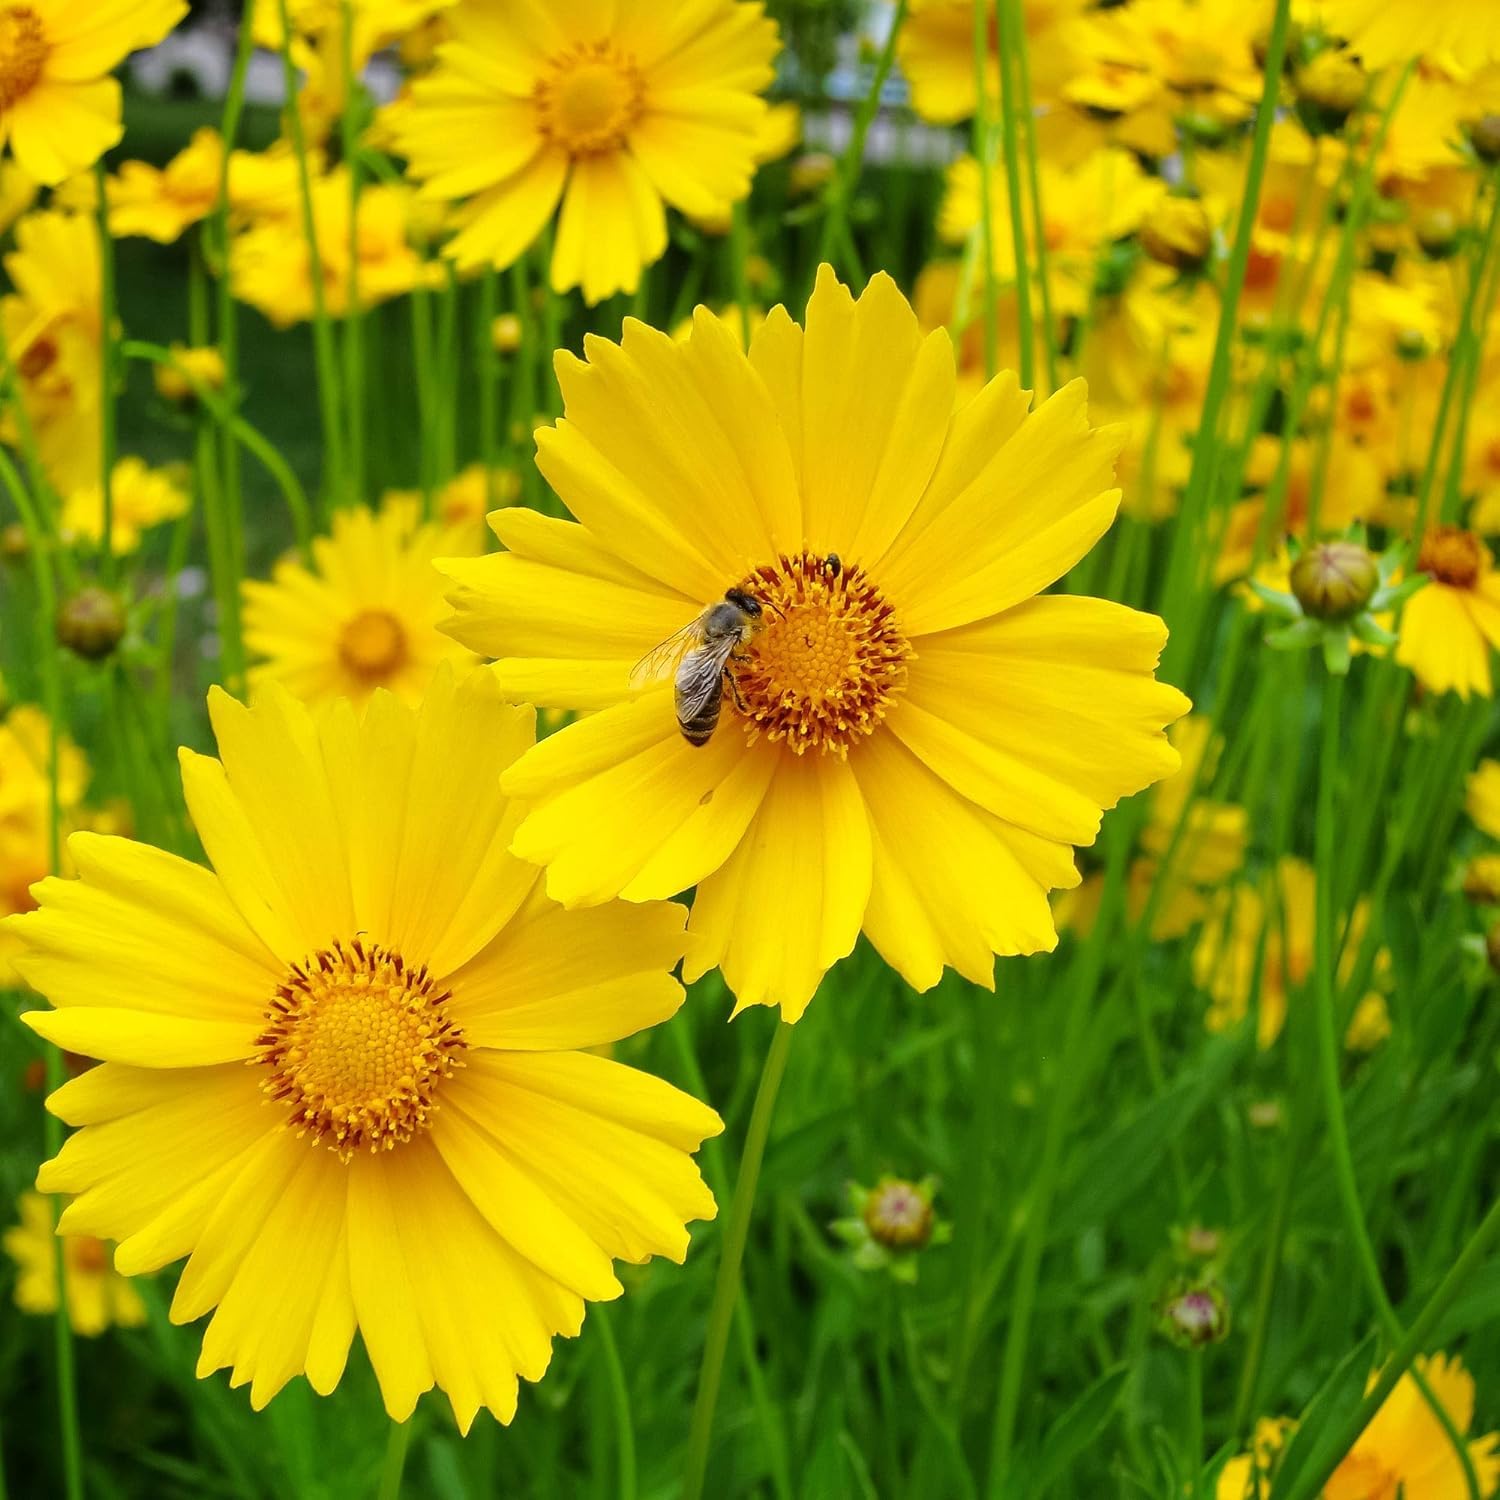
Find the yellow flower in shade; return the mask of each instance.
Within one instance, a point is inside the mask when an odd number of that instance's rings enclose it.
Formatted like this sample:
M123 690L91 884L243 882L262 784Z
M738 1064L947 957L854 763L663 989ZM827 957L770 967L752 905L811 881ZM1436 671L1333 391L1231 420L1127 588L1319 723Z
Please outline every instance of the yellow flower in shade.
M897 57L911 90L912 108L923 118L938 124L953 124L974 115L978 99L975 65L974 5L968 0L913 0L897 46ZM1077 66L1076 19L1088 9L1087 0L1022 0L1022 16L1034 97L1038 103L1049 102ZM992 119L999 106L998 32L992 6L986 5L986 91Z
M991 986L994 955L1049 951L1057 941L1045 892L1078 883L1072 848L1096 839L1102 810L1177 769L1162 727L1187 710L1187 700L1152 676L1166 633L1160 620L1096 599L1036 596L1086 554L1115 516L1117 433L1090 428L1082 382L1072 383L1035 411L1008 372L955 413L955 358L946 332L922 336L911 308L888 276L876 276L858 303L824 266L801 328L775 307L745 355L719 319L702 307L686 342L627 319L620 345L591 337L584 360L558 355L565 419L538 432L538 464L578 523L507 509L491 518L507 553L442 565L455 581L453 633L489 657L508 696L553 707L601 710L549 737L508 774L507 788L530 807L512 848L548 867L548 892L568 906L658 898L696 886L687 977L721 967L741 1006L768 1002L797 1019L829 966L851 950L860 931L917 988L933 986L946 965ZM746 591L763 609L759 625L710 692L721 721L705 745L690 744L678 727L671 681L632 686L632 665L733 589Z
M0 234L8 231L35 203L38 192L38 184L12 158L0 158Z
M341 166L314 183L312 197L325 312L339 318L348 313L352 287L364 309L433 283L439 274L410 242L409 222L413 206L411 190L401 186L369 185L361 192L358 209L357 268L351 277L350 192L347 170ZM311 256L298 224L290 233L286 221L278 216L259 221L232 241L229 270L235 295L263 313L278 328L285 328L314 316Z
M64 1241L65 1276L69 1321L76 1335L95 1337L111 1326L136 1327L146 1322L146 1309L136 1289L111 1266L109 1247L97 1237L82 1235ZM57 1311L58 1294L52 1207L41 1194L26 1191L19 1200L20 1223L4 1231L3 1246L17 1267L14 1296L17 1307L25 1313L47 1315Z
M16 229L16 247L3 261L14 291L0 302L7 354L16 368L23 407L49 480L62 493L98 480L100 469L100 266L97 228L87 219L59 212L37 212L22 218ZM0 414L0 434L12 446L20 445L20 429L12 412Z
M443 675L418 710L380 693L361 715L346 702L319 717L274 688L249 711L216 690L209 702L222 761L182 751L184 791L212 870L127 840L76 834L71 842L81 879L44 881L37 912L8 922L25 944L17 967L57 1008L27 1015L39 1034L103 1062L51 1095L48 1108L79 1129L39 1174L40 1190L73 1195L59 1228L117 1241L116 1269L134 1276L188 1256L170 1311L178 1323L209 1313L198 1374L227 1367L258 1409L299 1372L324 1394L336 1386L358 1328L393 1418L404 1421L422 1392L437 1384L466 1431L480 1406L510 1421L519 1377L540 1379L556 1333L577 1334L586 1302L620 1295L611 1261L685 1256L688 1222L716 1211L689 1153L722 1126L712 1110L652 1077L587 1052L670 1017L683 997L671 971L683 949L683 909L671 904L564 912L539 893L537 871L504 851L519 814L500 792L500 773L533 741L532 711L505 707L490 674Z
M1500 839L1500 761L1485 759L1468 778L1466 807L1470 818L1478 829L1490 837Z
M0 145L8 145L18 163L35 181L50 186L91 165L123 136L119 82L107 76L131 51L159 42L187 12L186 0L100 0L84 5L75 0L33 0L0 8Z
M1344 1044L1351 1052L1366 1053L1372 1051L1391 1035L1391 1025L1386 998L1378 991L1372 991L1364 996L1357 1005L1345 1033Z
M221 137L211 128L197 130L188 146L162 169L140 161L126 161L106 185L111 233L116 236L144 236L164 244L174 242L189 228L209 216L218 200L223 153Z
M1404 1373L1321 1492L1325 1500L1467 1500L1470 1492L1464 1470L1446 1434L1410 1373ZM1220 1472L1216 1490L1217 1500L1269 1500L1276 1462L1297 1424L1285 1419L1262 1419L1255 1428L1251 1453L1232 1458ZM1466 1434L1474 1421L1474 1380L1457 1358L1438 1353L1415 1359L1416 1367L1460 1434ZM1500 1481L1500 1436L1492 1433L1467 1444L1483 1497L1493 1496ZM1366 1389L1374 1385L1378 1375L1372 1372Z
M172 470L149 468L141 458L131 456L121 459L112 470L112 504L111 541L113 553L121 555L136 551L146 530L186 514L192 501ZM102 488L98 483L71 492L64 501L60 523L63 536L72 541L82 540L98 546L103 540L104 506Z
M1102 246L1135 230L1157 192L1130 153L1112 149L1101 151L1071 167L1044 160L1040 168L1045 217L1042 232L1049 258L1048 266L1054 311L1061 315L1083 314L1092 295L1098 254ZM948 168L946 189L939 217L939 233L951 243L966 240L980 228L982 215L980 165L974 157L965 155ZM992 251L997 275L1007 283L1016 276L1014 240L1006 228L992 234ZM1007 226L1008 200L1003 166L996 163L987 174L993 225ZM1028 222L1031 253L1028 258L1035 264L1035 233Z
M482 463L471 464L434 492L431 519L447 533L436 545L438 554L476 555L486 550L491 534L484 520L490 509L515 502L520 496L521 480L517 470L497 466L488 476ZM381 496L381 513L399 513L399 527L414 531L422 523L423 497L421 490L388 490Z
M1214 1033L1231 1029L1248 1015L1259 963L1257 1042L1263 1049L1273 1044L1283 1029L1289 996L1308 982L1314 964L1316 875L1310 865L1290 856L1259 881L1242 883L1221 892L1206 921L1193 954L1194 982L1211 997L1205 1025ZM1367 900L1357 904L1345 937L1337 979L1346 984L1353 976L1370 914ZM1377 984L1389 978L1389 955L1382 949L1374 964ZM1366 1009L1365 1021L1372 1021L1373 1011ZM1364 1028L1354 1033L1357 1043ZM1385 1002L1377 996L1382 1013Z
M509 265L533 243L562 201L550 272L555 291L580 287L589 303L637 287L642 268L660 258L667 245L665 205L711 220L748 194L767 107L758 93L771 82L779 37L762 4L720 0L673 7L599 5L579 0L462 0L446 14L455 40L441 47L435 72L413 84L410 106L398 124L399 146L429 197L466 200L462 229L447 249L462 267Z
M1396 660L1411 668L1421 684L1433 693L1455 692L1464 700L1475 694L1487 697L1492 695L1491 650L1500 643L1500 585L1488 547L1476 533L1442 525L1426 534L1419 551L1417 567L1432 580L1405 603Z
M1422 55L1447 55L1461 64L1477 66L1500 58L1500 41L1495 32L1493 13L1473 0L1309 0L1297 7L1335 34L1346 38L1368 67L1380 67Z
M442 662L463 671L477 662L474 656L436 628L445 613L442 579L432 565L435 554L452 551L461 534L437 524L420 524L420 511L401 504L378 515L359 507L336 512L330 536L314 539L312 567L293 557L278 563L270 582L246 580L243 585L245 646L259 661L249 672L253 688L275 681L306 702L324 702L342 696L362 705L377 688L386 688L408 703L419 703Z

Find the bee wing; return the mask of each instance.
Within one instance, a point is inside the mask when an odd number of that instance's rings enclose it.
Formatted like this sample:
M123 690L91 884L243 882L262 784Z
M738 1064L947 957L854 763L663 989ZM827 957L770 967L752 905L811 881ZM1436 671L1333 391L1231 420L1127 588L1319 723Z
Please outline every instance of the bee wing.
M725 666L737 643L735 636L700 648L682 660L675 679L675 705L679 721L686 724L695 719L722 691L722 678Z
M672 677L683 658L703 642L702 619L700 614L656 646L637 662L630 672L629 684L632 690L639 690Z

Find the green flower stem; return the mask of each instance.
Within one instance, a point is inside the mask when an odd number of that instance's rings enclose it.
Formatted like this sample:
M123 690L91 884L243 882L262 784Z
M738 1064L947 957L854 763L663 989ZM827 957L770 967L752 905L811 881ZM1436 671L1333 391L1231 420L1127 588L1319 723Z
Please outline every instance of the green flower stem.
M618 1476L614 1494L621 1500L636 1500L638 1490L636 1444L630 1393L623 1364L612 1325L614 1308L598 1303L589 1313L598 1328L599 1345L616 1421Z
M682 1500L701 1500L707 1471L714 1419L730 1328L740 1293L742 1268L758 1180L770 1129L775 1103L786 1065L794 1026L783 1021L778 1023L766 1056L745 1139L738 1176L723 1233L718 1271L707 1327L704 1351L689 1436Z
M8 453L0 447L0 480L15 504L27 537L37 599L37 639L39 643L44 706L49 722L47 768L49 851L49 870L55 874L61 869L60 751L62 733L61 653L56 637L57 592L50 561L53 552L38 511ZM72 1329L69 1317L66 1264L62 1237L53 1234L53 1250L58 1302L53 1318L59 1438L62 1451L65 1500L83 1500L83 1452L78 1409ZM48 1094L60 1088L67 1077L61 1049L49 1044L44 1051ZM44 1146L48 1159L55 1157L63 1145L63 1122L49 1111L44 1113ZM55 1217L60 1211L58 1198L49 1199Z
M286 119L298 170L302 230L307 247L313 309L313 333L322 429L325 447L324 507L345 502L348 490L337 351L325 297L321 254L318 245L309 156L297 98L297 73L292 56L292 33L287 0L277 0L283 33L281 50L286 101Z
M985 1493L995 1500L1005 1492L1010 1479L1021 1393L1025 1382L1031 1320L1034 1312L1053 1199L1058 1181L1072 1108L1081 1084L1081 1056L1106 951L1113 951L1108 939L1123 895L1123 880L1129 840L1118 836L1111 847L1095 929L1069 979L1064 1024L1045 1124L1040 1160L1032 1180L1032 1195L1023 1210L1022 1242L1013 1285L992 1436L990 1465Z
M480 280L480 313L474 333L474 351L478 380L478 445L486 482L486 511L493 509L497 503L495 476L499 461L497 422L499 395L499 364L494 342L493 328L498 312L498 274L492 266L486 266Z
M1398 1347L1405 1334L1387 1295L1373 1244L1364 1220L1345 1117L1339 1071L1339 1032L1335 1012L1336 971L1334 892L1338 870L1340 834L1336 819L1335 792L1340 750L1340 724L1345 676L1331 673L1326 676L1316 819L1315 945L1314 978L1318 1040L1318 1073L1341 1210L1359 1269L1388 1341ZM1436 1398L1421 1372L1413 1367L1411 1373L1425 1400L1450 1441L1463 1468L1471 1500L1480 1500L1481 1491L1466 1445L1442 1402Z
M113 474L117 445L118 323L116 274L113 242L108 221L107 175L102 157L95 165L96 221L99 242L101 291L100 355L101 367L100 414L101 422L101 484L103 509L101 543L101 573L106 583L113 583L118 569L113 549L113 521L114 513Z
M1496 167L1491 180L1491 209L1485 234L1477 252L1472 282L1459 336L1463 344L1462 392L1457 405L1457 419L1452 453L1442 505L1442 520L1453 525L1458 519L1469 426L1482 364L1488 329L1500 280L1500 168ZM1456 350L1450 366L1461 363Z
M1290 0L1276 0L1264 67L1265 84L1257 115L1240 216L1230 257L1206 389L1189 474L1170 555L1163 598L1165 615L1175 626L1197 612L1181 608L1197 567L1202 513L1215 494L1222 449L1219 426L1230 382L1232 348L1276 113L1290 17ZM1164 656L1164 677L1176 681L1196 644L1194 630L1175 631Z
M358 504L365 496L365 403L363 323L359 294L359 214L362 186L354 106L357 83L353 62L354 0L341 0L341 61L345 91L340 123L342 159L349 176L348 277L347 309L343 325L343 386L348 422L349 497Z
M1457 335L1448 359L1428 451L1417 491L1419 505L1413 536L1420 538L1426 529L1449 420L1454 410L1454 399L1470 362L1476 363L1480 344L1475 341L1475 310L1482 297L1486 261L1495 246L1497 221L1500 216L1500 169L1496 170L1491 211L1485 235L1476 252L1467 290L1461 302ZM1462 465L1463 449L1461 436L1454 457L1455 468Z
M818 265L834 260L835 247L845 240L848 232L847 215L855 184L863 162L864 148L869 129L878 111L881 92L894 62L896 46L907 16L909 0L897 0L889 32L876 65L869 91L856 110L850 140L828 186L825 212L812 272L815 277Z
M1022 389L1035 391L1034 329L1031 308L1030 273L1019 154L1017 90L1012 86L1019 69L1016 53L1025 51L1025 39L1017 7L1009 0L995 0L994 11L999 53L1001 147L1005 170L1015 267L1015 283L1019 343L1019 376ZM990 192L985 163L981 163L981 199Z
M377 1500L398 1500L401 1494L403 1477L412 1434L413 1418L409 1417L405 1422L391 1422L377 1493Z
M236 145L245 103L248 68L252 52L256 0L244 0L235 56L221 124L222 151L215 208L212 217L218 281L218 344L224 367L224 388L233 402L238 400L238 313L230 271L230 214L229 191L230 157ZM221 479L220 496L229 522L233 556L241 567L244 556L240 456L234 432L226 428L220 432Z
M750 300L747 265L750 253L747 202L743 200L733 204L728 247L734 298L739 320L739 331L742 347L748 351L751 339ZM642 284L644 288L646 277L643 271Z
M195 478L204 525L221 646L220 663L226 686L230 692L242 692L245 667L240 621L239 579L242 561L235 551L233 528L225 509L218 482L220 472L215 460L214 430L207 419L207 410L200 399L196 425ZM196 239L191 246L189 277L189 337L195 345L207 340L207 302L202 253Z
M994 213L991 186L994 156L986 75L989 50L987 14L982 0L975 0L973 7L973 63L975 76L976 102L972 126L972 150L979 172L980 234L979 243L982 283L982 330L986 380L994 377L998 369L997 285L994 258Z
M1496 1199L1466 1246L1385 1363L1377 1379L1355 1412L1336 1429L1337 1435L1317 1464L1304 1469L1285 1500L1313 1500L1322 1493L1325 1485L1427 1343L1446 1311L1500 1238L1500 1198Z
M170 350L147 341L131 340L121 343L122 356L169 366L178 372L192 387L199 402L225 430L233 433L241 444L255 455L281 490L288 507L298 539L298 547L304 561L311 562L312 517L308 498L294 472L276 448L255 428L173 356Z
M1036 243L1037 275L1042 321L1042 344L1049 392L1058 389L1056 328L1053 317L1041 182L1035 111L1032 91L1028 47L1025 43L1024 17L1019 0L996 0L1000 4L1010 5L1014 33L1023 42L1016 50L1018 63L1016 79L1020 113L1025 122L1024 134L1029 202Z
M421 286L414 288L409 299L414 379L418 417L419 456L419 484L422 494L424 520L432 519L436 482L434 437L436 418L437 391L432 364L432 333L431 296L427 289Z

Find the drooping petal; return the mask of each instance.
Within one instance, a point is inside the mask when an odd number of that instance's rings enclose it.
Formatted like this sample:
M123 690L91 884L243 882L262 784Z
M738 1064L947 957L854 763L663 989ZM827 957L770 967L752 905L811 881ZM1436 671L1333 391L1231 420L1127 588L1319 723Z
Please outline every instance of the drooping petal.
M779 1005L785 1021L799 1019L826 970L854 948L871 883L871 834L866 809L850 764L831 756L786 757L782 758L753 822L729 859L698 888L689 928L694 941L683 969L689 983L716 966L721 968L741 1010L749 1004Z

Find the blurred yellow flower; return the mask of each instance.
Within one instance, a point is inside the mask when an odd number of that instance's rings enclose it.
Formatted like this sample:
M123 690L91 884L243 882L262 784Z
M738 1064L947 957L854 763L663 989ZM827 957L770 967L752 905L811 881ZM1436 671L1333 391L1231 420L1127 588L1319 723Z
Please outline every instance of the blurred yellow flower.
M911 0L908 17L898 40L897 57L911 90L912 108L923 118L942 125L969 119L977 110L978 88L976 79L974 5L971 0ZM1088 0L1022 0L1021 7L1034 99L1039 104L1053 100L1061 83L1077 69L1075 20L1088 9ZM992 6L985 0L986 88L990 118L995 118L999 99L998 32Z
M1425 55L1447 55L1472 67L1500 58L1500 41L1493 12L1472 0L1305 0L1296 8L1334 33L1347 39L1369 67L1381 67Z
M8 145L19 165L38 183L50 186L91 165L123 136L120 85L109 74L129 52L159 42L187 12L185 0L32 0L0 9L0 146Z
M1073 382L1034 411L1009 372L955 413L956 368L946 332L922 336L911 308L889 277L876 275L858 302L823 266L802 328L775 307L745 354L721 320L702 307L686 342L627 320L621 344L589 338L586 362L558 355L565 419L538 433L539 466L579 523L511 509L492 518L507 553L443 565L454 581L455 634L490 657L508 695L550 706L601 710L549 737L509 773L507 786L530 807L512 847L548 867L548 891L569 906L662 897L696 885L687 976L720 966L740 1005L779 1004L786 1020L799 1018L826 970L864 933L917 989L931 988L949 964L978 984L993 985L994 955L1049 951L1057 942L1045 892L1078 883L1072 847L1095 841L1103 809L1177 769L1162 727L1188 709L1183 695L1152 677L1166 631L1159 620L1101 600L1038 595L1089 550L1112 521L1120 498L1112 476L1119 434L1090 427L1082 382ZM657 682L632 685L632 665L729 591L746 591L764 610L725 688L715 670L706 690L722 721L705 744L690 744L676 721L670 655Z
M1468 1500L1471 1491L1453 1445L1409 1372L1404 1373L1322 1491L1325 1500ZM1217 1500L1269 1500L1276 1460L1297 1424L1283 1419L1263 1419L1256 1424L1251 1453L1231 1459L1220 1472L1216 1490ZM1467 1433L1474 1419L1474 1380L1457 1358L1438 1353L1416 1358L1415 1365L1461 1435ZM1467 1444L1483 1497L1493 1496L1500 1481L1500 1435L1492 1433ZM1366 1389L1374 1385L1378 1375L1372 1372Z
M216 130L204 127L195 133L188 146L161 169L140 161L126 161L106 184L110 232L116 236L143 236L167 245L212 212L218 199L223 153L222 142Z
M714 0L683 7L635 6L615 18L582 0L462 0L446 14L454 39L440 48L434 73L413 84L411 102L397 124L398 144L428 196L465 201L461 231L447 248L461 267L509 265L535 241L561 201L551 268L551 284L559 293L579 286L590 303L637 287L642 269L660 258L667 245L665 205L710 220L747 195L767 108L759 94L770 82L779 38L761 3Z
M1244 882L1221 892L1205 923L1193 955L1194 982L1211 997L1205 1021L1209 1031L1221 1032L1236 1026L1248 1015L1259 963L1257 1042L1262 1049L1273 1045L1283 1029L1290 995L1308 982L1314 965L1316 876L1311 865L1289 856L1257 881ZM1345 932L1337 979L1344 984L1352 978L1369 920L1368 901L1358 902ZM1376 984L1388 982L1389 956L1381 949L1374 966ZM1366 1009L1365 1021L1374 1024L1372 1010ZM1364 1037L1363 1028L1355 1033L1356 1042Z
M0 302L6 349L18 375L24 414L38 446L40 460L53 487L63 493L98 480L100 469L100 266L97 228L87 218L51 211L28 214L16 227L16 247L3 261L14 291ZM21 446L21 434L15 413L7 411L0 418L0 435L11 446Z
M111 1266L109 1246L96 1237L84 1235L63 1240L69 1322L75 1334L93 1338L111 1326L136 1327L146 1322L146 1309L136 1289ZM13 1296L20 1311L44 1316L57 1311L58 1294L52 1207L42 1195L28 1191L19 1197L20 1223L3 1231L3 1246L18 1268Z
M1467 794L1466 805L1469 816L1479 830L1492 838L1500 839L1500 761L1485 758L1468 778L1466 788Z
M436 555L475 555L486 551L491 535L485 519L490 510L515 502L520 495L521 477L514 469L497 466L488 476L483 463L472 463L433 493L432 521L446 533L436 544ZM381 496L381 513L399 513L402 529L415 531L422 522L423 496L419 490L389 490Z
M128 456L118 461L112 472L111 551L120 556L137 550L145 530L186 514L192 500L175 473L166 469L152 469L139 457ZM104 505L102 487L98 482L72 491L64 499L60 527L64 539L99 545L103 539Z
M35 180L12 158L0 156L0 234L8 231L35 203L39 189Z
M1159 191L1128 152L1107 148L1070 167L1045 160L1041 163L1041 188L1045 216L1041 236L1045 244L1054 312L1061 316L1083 314L1093 294L1098 253L1104 245L1134 231ZM948 169L946 189L939 217L939 234L951 243L965 241L981 227L981 170L974 156L963 156ZM997 162L986 175L991 202L992 252L997 276L1009 283L1016 275L1014 238L1009 228L1008 202L1003 165ZM1028 217L1028 262L1036 266L1037 235Z
M363 508L342 509L334 514L331 535L313 541L313 567L291 557L277 564L270 582L247 580L242 584L244 638L253 658L249 680L255 689L275 681L306 702L321 703L343 696L362 706L378 688L388 689L407 704L420 702L438 666L445 662L464 671L478 659L436 628L446 613L442 579L433 566L433 557L455 550L456 535L443 525L419 523L420 512L401 504L376 515Z
M223 354L217 346L193 348L174 343L169 349L176 363L172 365L160 364L152 366L155 389L164 400L181 405L191 404L196 398L194 379L210 392L217 393L223 390L226 374Z
M517 1378L542 1378L555 1334L577 1335L587 1302L621 1295L611 1260L684 1259L690 1222L716 1212L689 1152L723 1127L712 1110L649 1075L584 1052L669 1018L683 999L671 971L683 950L683 909L667 903L566 913L540 895L536 869L504 852L519 815L500 791L501 772L533 741L532 711L504 707L491 674L440 675L418 710L382 693L360 714L346 702L317 717L275 688L248 710L216 690L209 704L222 761L182 751L185 798L213 869L128 840L79 833L70 842L81 878L44 882L38 911L9 921L25 946L17 966L54 1007L25 1017L41 1036L103 1062L51 1094L47 1107L77 1129L37 1177L41 1190L72 1195L59 1229L118 1241L116 1268L135 1276L188 1256L170 1310L178 1324L215 1312L204 1333L199 1375L227 1367L258 1410L300 1372L322 1394L336 1387L358 1329L392 1418L402 1422L435 1383L465 1432L482 1406L507 1423L516 1412Z
M1396 659L1411 669L1425 688L1434 693L1456 692L1461 698L1492 695L1491 652L1500 642L1500 584L1488 546L1476 533L1441 525L1424 536L1416 566L1432 580L1406 602Z
M335 318L348 314L352 289L364 309L440 280L440 271L426 262L410 240L408 229L413 204L411 190L401 186L366 185L359 198L356 266L351 276L350 241L350 188L347 170L340 166L313 184L313 209L325 311ZM258 309L279 329L313 317L312 259L299 224L291 228L278 217L259 221L232 241L229 270L235 295Z

